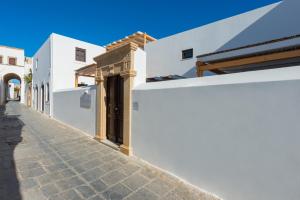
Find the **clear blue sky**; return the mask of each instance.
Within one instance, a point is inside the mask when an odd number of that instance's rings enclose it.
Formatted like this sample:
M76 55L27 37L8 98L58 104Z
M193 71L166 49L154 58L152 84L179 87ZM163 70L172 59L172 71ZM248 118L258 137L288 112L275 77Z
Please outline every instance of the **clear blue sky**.
M1 21L0 44L24 48L27 56L32 56L48 36L49 34L53 32L100 45L105 45L111 42L122 38L137 31L141 31L146 32L156 38L160 38L193 28L221 19L241 13L272 3L279 1L277 0L171 0L153 0L149 1L143 0L41 0L7 0L1 2L1 8L0 17Z

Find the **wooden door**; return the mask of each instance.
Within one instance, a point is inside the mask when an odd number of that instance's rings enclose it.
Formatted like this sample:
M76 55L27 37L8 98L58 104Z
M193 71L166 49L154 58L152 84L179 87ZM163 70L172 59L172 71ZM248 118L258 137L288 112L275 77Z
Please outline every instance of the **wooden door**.
M107 106L106 123L107 127L106 130L107 138L113 142L118 144L122 144L123 142L123 79L120 75L116 76L108 77L107 82Z

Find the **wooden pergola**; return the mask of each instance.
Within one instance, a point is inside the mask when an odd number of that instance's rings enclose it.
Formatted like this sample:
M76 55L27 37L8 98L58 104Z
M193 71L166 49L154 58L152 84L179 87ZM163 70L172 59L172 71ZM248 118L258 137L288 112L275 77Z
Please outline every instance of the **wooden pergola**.
M76 70L75 71L75 87L78 87L78 80L79 76L91 77L95 77L97 64L94 63L83 67Z
M156 40L156 39L145 33L141 32L137 32L133 34L117 41L111 43L106 46L106 48L107 52L118 48L122 46L126 45L130 43L133 43L137 45L137 47L144 49L144 46L148 43ZM96 70L97 64L91 64L86 66L85 66L76 70L75 71L75 87L78 87L78 79L80 76L91 77L95 77L96 75Z
M106 50L109 51L118 47L122 46L131 42L132 42L136 44L141 48L144 49L144 46L149 42L155 41L156 39L145 33L141 32L137 32L133 34L125 37L125 38L119 40L111 43L106 46Z
M213 72L217 74L226 74L228 70L241 69L244 67L253 65L266 63L274 61L282 61L296 58L300 58L300 44L296 43L291 45L291 40L297 39L297 42L299 42L300 36L296 35L297 36L293 36L265 42L257 44L250 45L243 47L232 49L214 53L212 53L200 56L197 56L196 69L197 67L197 76L202 77L205 71L209 71ZM236 52L242 50L259 47L260 49L264 45L268 45L281 42L287 42L285 41L290 40L287 46L282 45L282 48L269 49L262 51L258 51L247 54L241 54L237 56L229 57L224 57L218 55L222 54L233 55L232 52ZM218 60L208 60L217 55ZM266 49L266 46L263 47Z

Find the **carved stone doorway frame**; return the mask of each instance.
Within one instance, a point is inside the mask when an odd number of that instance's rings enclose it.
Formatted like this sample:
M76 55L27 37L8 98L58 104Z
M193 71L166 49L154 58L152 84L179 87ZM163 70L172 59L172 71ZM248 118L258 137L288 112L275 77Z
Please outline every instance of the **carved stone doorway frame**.
M107 83L107 78L111 76L119 75L123 77L124 83L123 89L124 95L123 104L123 143L120 147L121 152L127 155L132 155L131 138L131 122L132 90L134 82L134 78L136 74L134 63L134 53L137 49L138 45L134 43L129 43L109 51L94 58L97 64L96 71L97 96L97 107L96 128L97 132L96 135L96 139L102 141L106 140L106 123L107 107L106 103Z

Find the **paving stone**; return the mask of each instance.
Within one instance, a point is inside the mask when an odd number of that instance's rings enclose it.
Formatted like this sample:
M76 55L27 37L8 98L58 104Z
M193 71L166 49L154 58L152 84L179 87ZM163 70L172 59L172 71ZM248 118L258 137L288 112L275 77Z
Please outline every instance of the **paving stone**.
M131 195L126 198L126 200L156 200L160 198L157 195L150 191L146 189L143 188L135 192Z
M135 190L149 182L149 180L144 177L143 176L138 174L135 174L126 179L123 183L125 185L129 188L133 190Z
M57 183L58 188L62 191L68 189L79 186L84 184L84 182L80 179L77 177L73 177L65 180L62 180L58 182Z
M146 167L147 168L143 168L140 173L142 175L148 178L149 179L153 179L159 175L159 172L157 170Z
M67 167L64 163L57 163L59 164L55 164L47 166L46 169L50 172L54 172L64 169L68 168Z
M25 170L21 172L21 176L24 178L37 177L42 175L46 173L46 172L43 168L39 167L38 168L30 169Z
M43 186L41 189L43 193L46 197L49 197L54 195L59 192L59 191L56 185L52 184L48 184L48 185Z
M162 180L161 178L158 178L156 179L152 182L146 186L147 189L159 195L160 196L162 196L169 192L173 189L174 185L171 185L171 184L167 182Z
M91 160L87 162L82 164L81 166L86 169L90 169L94 168L103 164L103 162L102 161L98 159L93 159L95 160Z
M68 178L73 176L77 174L72 170L70 169L66 169L61 171L60 170L60 175L64 178Z
M107 188L106 184L99 179L100 180L97 180L91 183L91 185L97 192L101 192L105 190Z
M37 188L32 189L28 190L27 190L23 192L22 197L23 200L45 200L47 199L43 194L41 190Z
M95 196L88 199L90 200L105 200L102 196L98 195Z
M107 199L115 200L119 200L123 199L132 192L131 191L131 190L121 184L118 184L110 188L104 192L103 191L103 196Z
M51 173L45 174L43 175L38 177L37 179L40 184L41 185L45 185L57 180L61 179L62 177L59 172L53 172L55 173Z
M166 196L161 199L165 200L183 200L179 195L174 192L170 192L170 193L166 195Z
M36 186L38 186L38 184L33 178L29 178L29 179L22 180L21 182L21 186L22 190L25 190L30 189Z
M104 171L107 172L115 170L121 168L120 164L118 162L114 161L111 161L99 167Z
M76 189L78 192L79 193L86 199L94 195L95 195L95 193L90 187L86 185L83 185L76 188Z
M95 168L95 169L90 170L85 173L81 174L82 177L87 181L91 181L95 180L99 178L103 175L105 174L105 172L99 168Z
M60 194L64 199L69 200L80 200L84 199L80 197L78 193L74 190L72 189L73 190L69 190Z
M77 166L73 166L74 170L79 173L83 173L87 171L88 170L83 167L84 166L79 165L75 165Z
M140 167L138 165L130 163L125 164L122 168L119 169L119 170L126 175L128 175L128 176L138 171L139 169L140 171Z
M125 178L126 176L122 173L116 170L117 171L113 171L103 176L101 179L108 185L114 184Z

